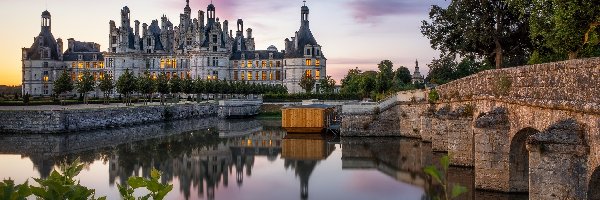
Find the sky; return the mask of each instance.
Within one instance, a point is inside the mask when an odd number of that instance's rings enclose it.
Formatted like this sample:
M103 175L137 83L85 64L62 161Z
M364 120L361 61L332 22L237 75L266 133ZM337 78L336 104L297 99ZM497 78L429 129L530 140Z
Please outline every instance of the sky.
M377 69L377 64L383 60L392 60L395 69L399 66L405 66L414 71L415 59L419 61L420 72L425 75L428 71L427 65L434 58L439 56L439 52L432 49L427 38L420 33L421 20L427 20L431 4L448 5L448 1L440 0L307 0L306 4L310 9L310 28L327 59L327 74L339 82L349 70L357 67L363 71ZM0 18L4 20L3 27L0 31L0 85L21 85L21 48L31 46L34 38L40 33L41 13L45 10L50 11L52 16L52 31L55 38L62 38L66 46L66 39L73 38L79 41L95 42L101 45L102 51L106 51L108 44L109 20L120 21L120 11L123 6L127 6L131 9L132 24L134 20L150 24L152 20L159 19L164 13L175 25L179 25L179 16L185 6L185 0L4 0L0 2ZM300 0L213 0L217 16L221 21L230 20L230 28L235 28L235 22L240 18L244 19L244 28L252 28L257 50L264 49L273 44L280 50L284 48L284 40L293 36L300 26L300 8L304 2ZM193 15L199 10L205 10L211 0L190 0Z

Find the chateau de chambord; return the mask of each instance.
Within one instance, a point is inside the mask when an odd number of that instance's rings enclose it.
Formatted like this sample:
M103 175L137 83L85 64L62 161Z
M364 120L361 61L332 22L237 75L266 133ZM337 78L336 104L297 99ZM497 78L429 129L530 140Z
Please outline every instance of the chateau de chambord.
M53 96L53 83L65 69L71 76L72 80L76 81L82 76L84 71L89 71L97 81L107 75L112 76L115 80L128 70L137 76L147 73L154 77L164 72L168 77L178 76L184 78L211 80L246 81L259 84L278 84L286 86L290 93L297 93L303 91L299 85L302 76L310 75L318 80L326 77L326 60L321 47L317 42L309 27L309 8L305 5L301 7L300 29L290 38L285 38L285 47L281 51L272 45L265 50L257 50L252 28L244 29L244 22L239 18L235 23L235 27L227 20L221 21L216 14L216 7L211 3L205 11L200 10L193 14L188 0L184 11L179 17L179 25L175 26L165 14L159 19L146 24L130 18L131 10L126 6L120 12L120 22L110 20L108 34L109 48L102 52L99 44L92 42L81 42L71 38L66 40L68 45L64 47L62 38L55 39L52 33L51 13L45 10L41 16L41 31L30 48L22 48L22 56L23 94L29 94L33 96Z

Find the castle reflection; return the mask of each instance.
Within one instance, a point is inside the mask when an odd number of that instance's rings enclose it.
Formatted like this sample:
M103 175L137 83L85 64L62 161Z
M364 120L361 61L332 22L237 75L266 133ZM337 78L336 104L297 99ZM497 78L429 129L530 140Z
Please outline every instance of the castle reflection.
M336 149L336 144L340 143L342 170L351 171L374 169L400 182L423 188L427 191L434 191L438 188L421 170L426 166L435 165L443 153L434 153L431 148L431 143L424 143L417 139L397 138L342 138L336 141L318 134L287 134L281 127L281 121L244 120L238 121L224 121L216 119L205 119L201 120L188 120L108 130L99 130L76 134L54 135L1 135L0 140L0 154L17 154L24 158L30 159L40 177L45 178L61 162L71 162L78 157L89 166L94 162L100 161L108 167L108 185L114 188L116 183L122 184L131 176L149 177L152 167L163 171L162 183L172 182L176 185L182 198L189 199L201 198L206 199L216 199L218 188L242 187L245 179L251 179L255 161L260 157L269 162L283 161L283 166L271 166L276 168L283 167L287 170L292 170L300 186L298 194L301 199L309 199L309 184L311 176L320 163L329 158ZM450 167L448 179L453 183L458 183L467 187L469 192L459 199L511 199L528 197L484 192L474 190L474 178L472 169ZM107 172L96 172L102 174Z

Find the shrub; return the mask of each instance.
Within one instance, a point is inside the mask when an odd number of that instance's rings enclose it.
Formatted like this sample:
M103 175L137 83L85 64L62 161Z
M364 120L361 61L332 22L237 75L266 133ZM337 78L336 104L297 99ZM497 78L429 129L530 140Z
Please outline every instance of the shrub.
M434 103L437 102L440 98L439 94L438 94L437 90L433 89L431 90L430 91L428 95L428 99L430 103Z

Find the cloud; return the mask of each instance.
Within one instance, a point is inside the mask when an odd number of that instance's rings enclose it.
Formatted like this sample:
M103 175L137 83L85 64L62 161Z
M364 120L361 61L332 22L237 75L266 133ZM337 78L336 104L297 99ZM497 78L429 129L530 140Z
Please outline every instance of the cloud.
M242 18L251 17L255 15L265 14L265 11L281 9L287 5L286 1L276 0L245 1L235 0L214 0L212 2L216 8L216 15L224 21L226 19L233 21L237 20L238 18ZM192 10L193 17L197 17L197 11L202 10L206 12L207 7L211 2L210 0L190 0L190 6ZM169 9L173 9L180 10L182 13L185 6L185 0L166 0L165 4Z
M427 11L432 4L447 4L447 1L436 0L438 1L432 0L351 0L347 5L352 9L352 15L357 22L364 22L371 23L375 22L378 18L388 16L392 16L411 15L427 13Z

